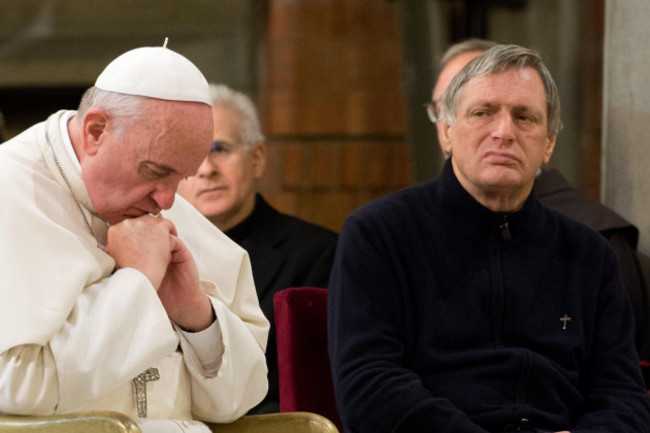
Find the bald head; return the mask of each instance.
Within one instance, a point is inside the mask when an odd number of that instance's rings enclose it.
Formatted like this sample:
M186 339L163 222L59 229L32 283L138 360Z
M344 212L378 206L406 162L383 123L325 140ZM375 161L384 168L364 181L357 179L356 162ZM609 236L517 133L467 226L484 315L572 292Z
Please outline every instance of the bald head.
M468 63L483 52L479 51L473 51L460 54L447 63L440 73L434 88L433 95L434 108L437 116L439 115L440 105L440 101L445 91L458 72ZM442 132L442 126L440 121L436 121L437 132L439 140L438 141L441 146L441 149L445 157L449 157L442 147L442 140L441 136Z
M441 71L436 82L433 93L433 100L437 105L444 92L458 72L475 57L482 53L482 51L473 51L469 52L463 53L452 59Z

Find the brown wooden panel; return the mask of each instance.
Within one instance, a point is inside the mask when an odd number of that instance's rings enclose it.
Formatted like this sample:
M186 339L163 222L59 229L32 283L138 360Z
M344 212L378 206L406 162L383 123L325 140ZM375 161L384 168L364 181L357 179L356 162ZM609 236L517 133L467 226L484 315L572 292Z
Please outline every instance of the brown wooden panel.
M347 215L359 205L410 183L412 169L409 149L406 143L406 118L405 99L402 88L402 59L399 6L393 2L378 2L374 0L271 0L265 44L259 102L266 134L275 145L282 148L281 164L269 164L269 170L274 171L281 165L282 173L267 172L269 185L281 184L281 191L272 190L268 200L283 211L338 231Z

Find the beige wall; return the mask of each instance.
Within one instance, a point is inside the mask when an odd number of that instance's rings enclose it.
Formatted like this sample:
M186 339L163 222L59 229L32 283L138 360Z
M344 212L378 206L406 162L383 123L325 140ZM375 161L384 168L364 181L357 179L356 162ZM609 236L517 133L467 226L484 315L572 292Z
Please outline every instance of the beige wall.
M604 71L601 200L640 228L640 251L650 255L650 79L650 50L647 45L650 40L650 28L647 23L650 18L650 3L646 0L607 0L606 5Z

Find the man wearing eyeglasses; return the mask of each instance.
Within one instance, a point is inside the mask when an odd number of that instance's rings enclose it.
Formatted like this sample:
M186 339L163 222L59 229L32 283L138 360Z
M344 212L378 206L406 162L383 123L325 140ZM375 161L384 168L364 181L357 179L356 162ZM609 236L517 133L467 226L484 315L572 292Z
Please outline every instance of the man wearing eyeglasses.
M326 287L332 263L337 237L335 233L327 229L279 212L269 205L257 191L257 184L265 171L267 150L255 107L248 97L223 85L210 85L210 92L213 104L212 112L214 124L212 148L194 176L188 178L180 183L178 192L230 238L247 250L250 256L257 293L262 310L271 323L266 355L269 372L269 391L263 402L253 409L252 413L279 412L279 399L277 361L273 315L273 296L277 291L296 286Z

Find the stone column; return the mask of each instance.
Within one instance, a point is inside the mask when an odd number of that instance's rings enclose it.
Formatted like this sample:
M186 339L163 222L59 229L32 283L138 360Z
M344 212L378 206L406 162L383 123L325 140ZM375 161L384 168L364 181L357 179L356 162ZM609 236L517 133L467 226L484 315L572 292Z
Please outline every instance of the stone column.
M647 44L650 39L650 3L646 0L608 0L606 4L604 52L601 200L640 228L640 251L650 255L650 79L650 49Z

